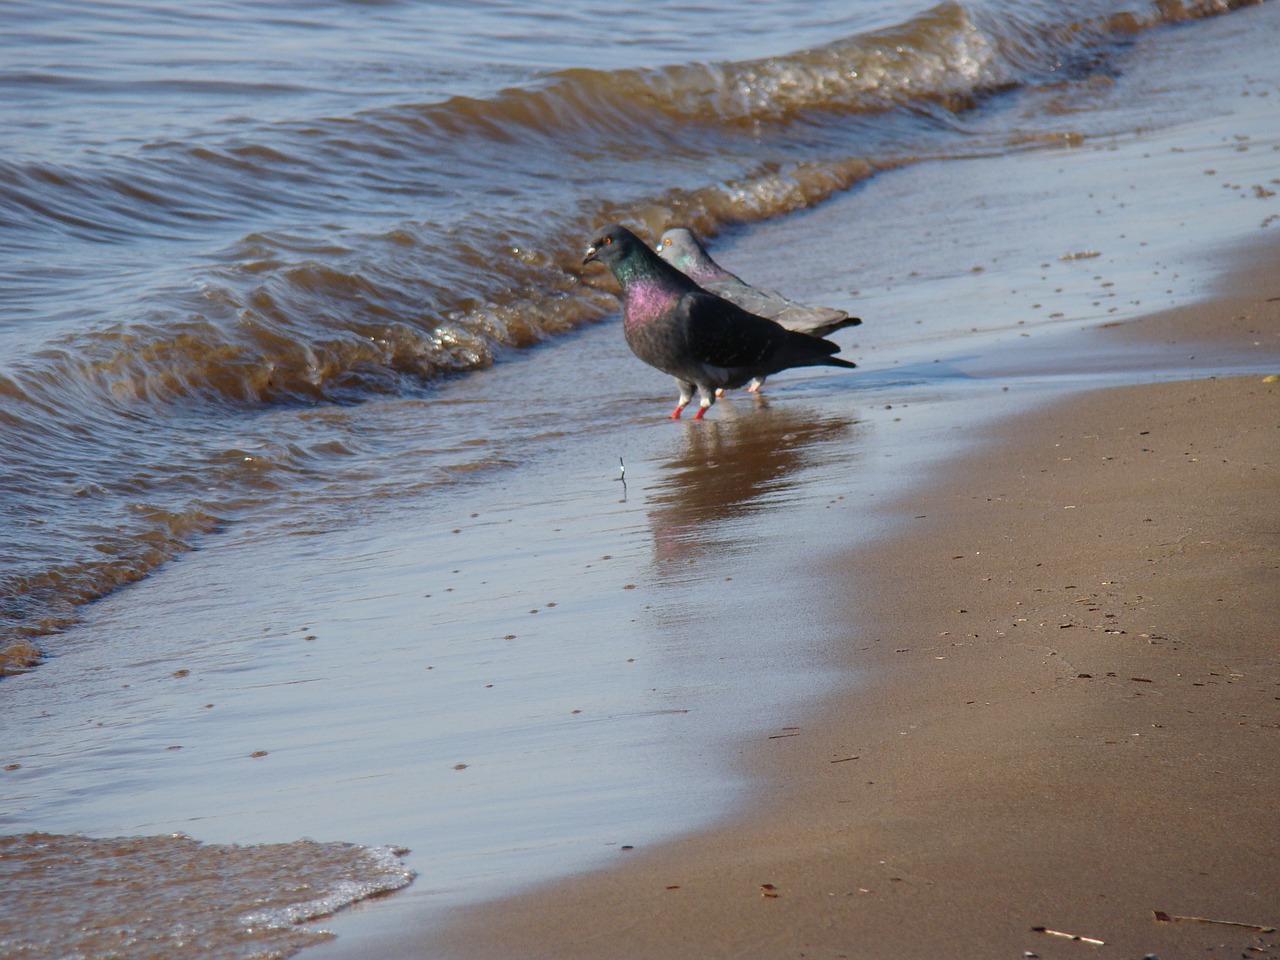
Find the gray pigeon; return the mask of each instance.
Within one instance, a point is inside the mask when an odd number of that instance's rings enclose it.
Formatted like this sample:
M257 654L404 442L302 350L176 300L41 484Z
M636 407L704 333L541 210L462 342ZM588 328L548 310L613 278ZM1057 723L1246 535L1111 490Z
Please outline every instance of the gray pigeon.
M659 255L704 288L732 302L751 313L771 319L790 330L816 337L824 337L841 328L861 324L861 320L837 308L808 306L787 298L776 291L752 286L716 263L693 232L685 228L673 228L664 232L657 249Z
M625 337L630 348L641 360L675 378L681 394L671 418L676 420L697 390L701 401L695 419L701 418L715 401L717 389L735 388L790 367L821 365L854 368L855 363L831 356L841 348L833 342L789 331L772 321L753 314L708 291L662 259L630 230L615 224L604 229L585 252L584 264L598 260L610 269L621 286Z

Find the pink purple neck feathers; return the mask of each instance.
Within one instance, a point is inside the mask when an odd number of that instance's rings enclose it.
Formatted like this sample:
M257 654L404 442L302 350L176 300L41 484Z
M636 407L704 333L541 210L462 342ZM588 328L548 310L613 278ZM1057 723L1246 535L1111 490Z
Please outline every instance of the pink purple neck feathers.
M681 292L663 284L656 278L634 278L626 284L624 292L624 326L630 328L646 324L656 319L673 306Z

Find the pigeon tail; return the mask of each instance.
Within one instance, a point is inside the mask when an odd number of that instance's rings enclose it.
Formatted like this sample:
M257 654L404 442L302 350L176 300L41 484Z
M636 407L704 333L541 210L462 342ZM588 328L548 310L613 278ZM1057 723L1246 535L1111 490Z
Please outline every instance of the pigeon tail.
M794 303L769 318L790 330L815 337L824 338L841 329L862 324L861 318L849 316L845 311L828 307L810 307Z
M827 357L813 365L831 366L850 369L855 369L858 364L838 357Z
M830 366L848 368L856 368L856 363L832 355L840 351L840 346L834 342L788 331L788 339L776 353L771 366L775 365L778 370L802 366Z

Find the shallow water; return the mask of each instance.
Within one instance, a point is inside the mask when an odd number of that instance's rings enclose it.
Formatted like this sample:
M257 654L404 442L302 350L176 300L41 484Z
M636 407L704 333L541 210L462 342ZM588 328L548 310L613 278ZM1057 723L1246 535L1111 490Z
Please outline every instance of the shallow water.
M12 637L33 637L52 657L34 672L0 682L5 749L0 830L114 837L182 832L207 843L288 844L302 837L412 848L413 888L334 925L357 951L390 911L444 907L616 856L726 814L747 795L731 760L743 737L768 738L803 720L804 704L835 683L821 654L831 629L822 553L887 528L874 511L988 419L1082 385L1250 367L1250 358L1097 357L1078 328L1183 301L1207 289L1214 266L1206 251L1245 239L1275 217L1276 79L1253 45L1276 20L1270 6L1163 30L1145 5L1090 5L1090 29L1080 6L914 9L808 7L799 25L779 6L743 32L732 9L675 10L624 33L595 8L524 14L494 6L335 4L271 17L224 4L191 21L157 10L142 36L136 7L32 7L7 65L4 177L3 460L3 612ZM577 266L591 225L619 216L650 232L678 219L712 232L789 210L804 211L757 229L727 229L713 250L730 267L806 300L853 306L868 322L837 336L861 371L780 375L763 402L732 396L701 425L668 423L669 384L625 353L605 286ZM811 81L867 63L911 49L877 88Z
M33 834L0 837L0 887L6 907L0 918L0 953L7 957L129 957L138 960L159 960L180 955L225 959L285 956L333 935L306 925L302 921L326 916L354 901L387 893L406 885L412 877L392 848L372 850L342 843L319 844L309 841L249 847L204 845L181 835L111 839Z

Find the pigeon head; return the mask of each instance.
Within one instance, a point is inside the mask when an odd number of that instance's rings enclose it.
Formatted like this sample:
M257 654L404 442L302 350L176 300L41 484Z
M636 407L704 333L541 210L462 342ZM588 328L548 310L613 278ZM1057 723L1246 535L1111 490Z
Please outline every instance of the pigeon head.
M732 276L717 264L711 257L693 232L685 228L673 228L664 232L657 247L657 252L660 257L700 284Z
M625 227L616 224L607 227L592 241L586 252L583 263L600 262L617 273L618 265L637 259L637 251L646 249L644 243L633 233Z
M591 243L586 252L583 263L599 262L609 268L624 289L624 301L633 307L637 306L637 297L655 306L658 301L668 301L694 286L692 281L673 267L661 260L647 244L627 228L616 224L604 228Z

